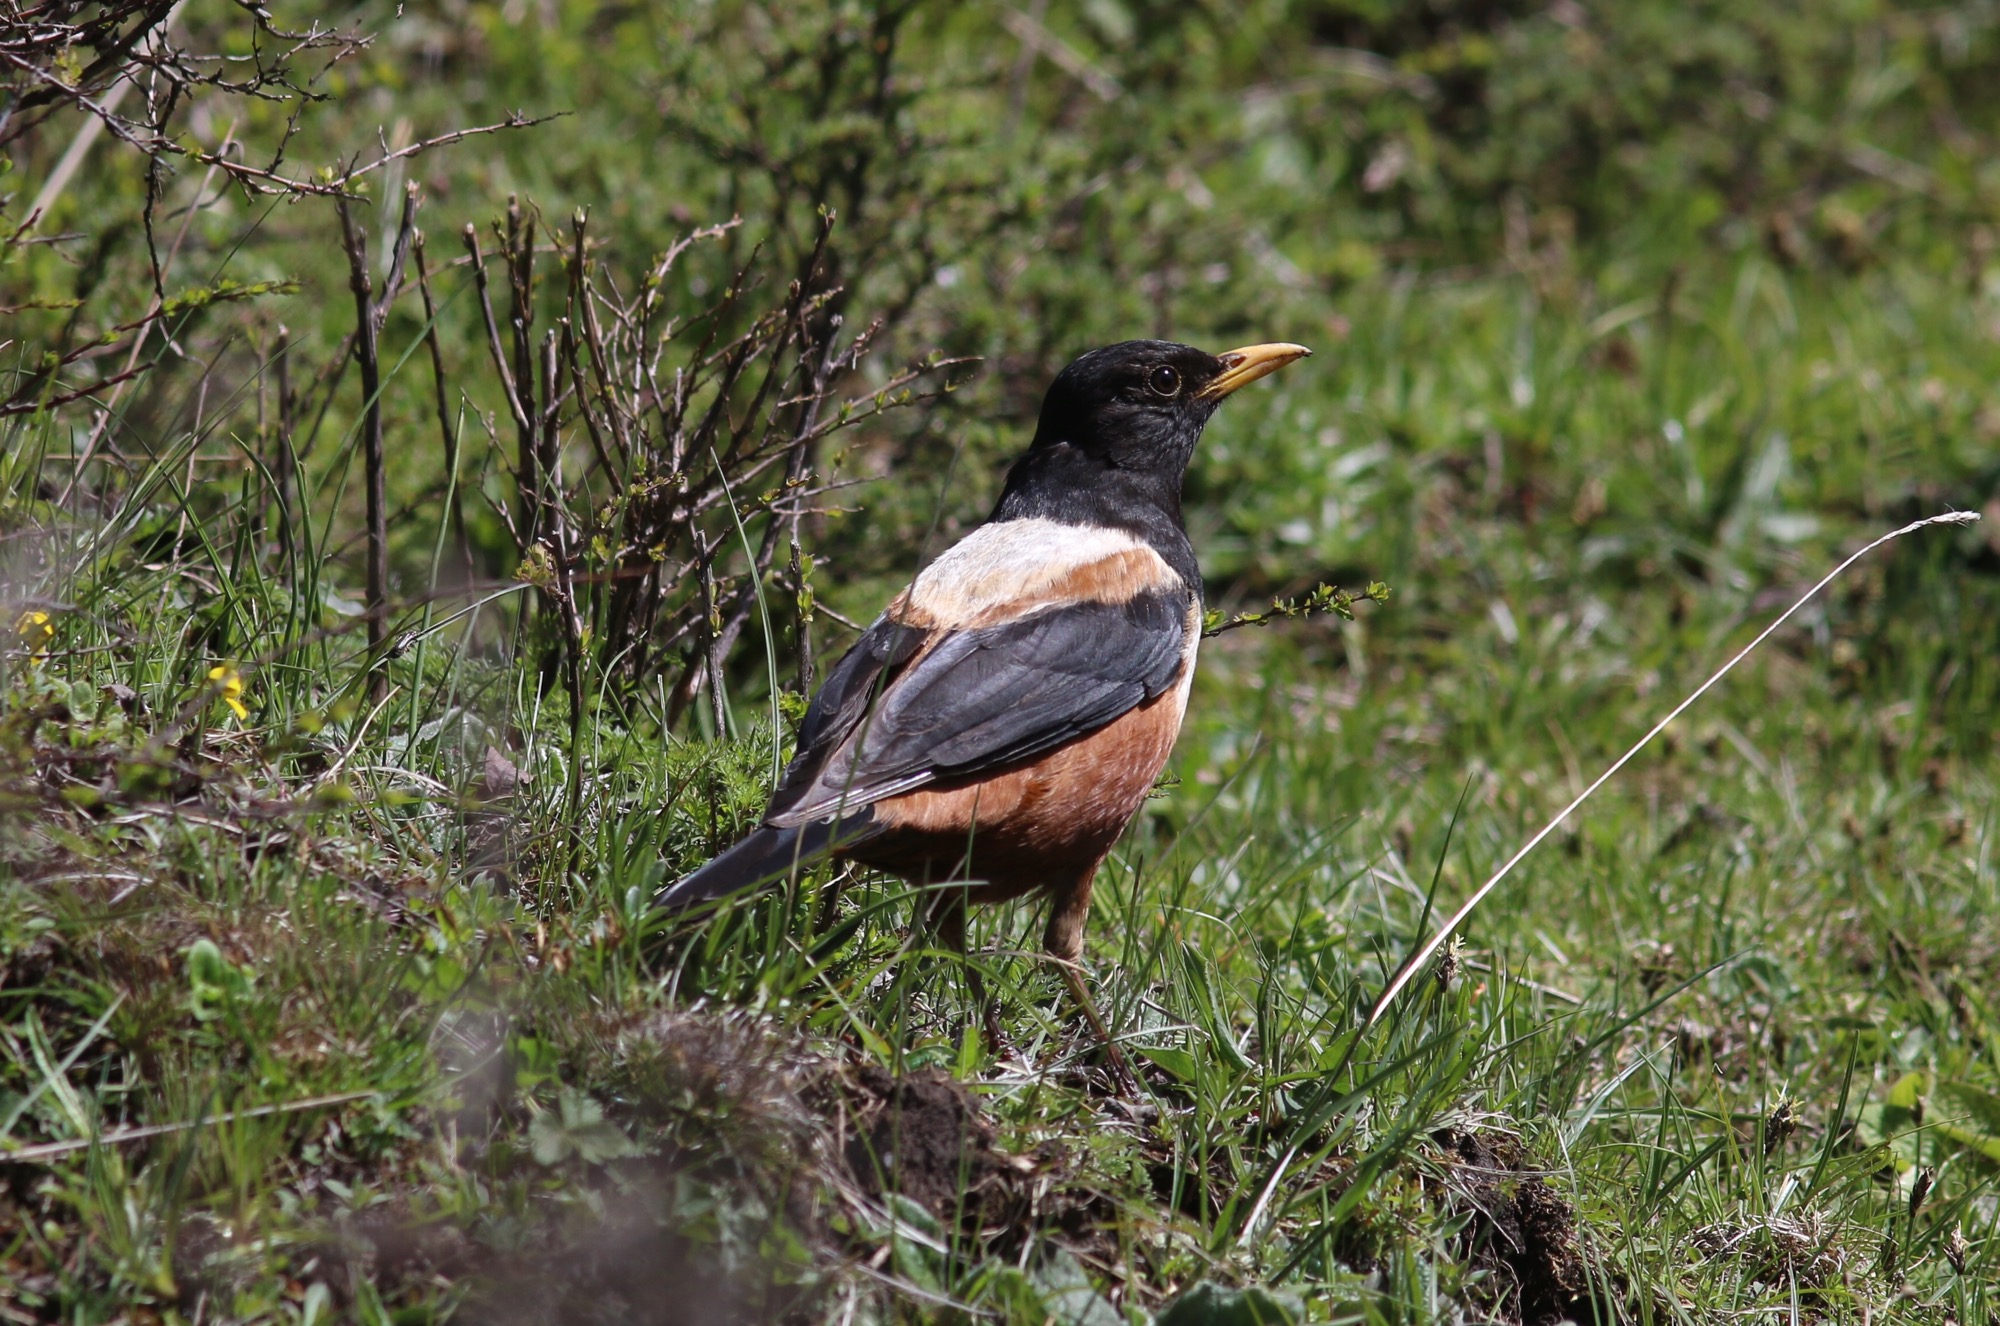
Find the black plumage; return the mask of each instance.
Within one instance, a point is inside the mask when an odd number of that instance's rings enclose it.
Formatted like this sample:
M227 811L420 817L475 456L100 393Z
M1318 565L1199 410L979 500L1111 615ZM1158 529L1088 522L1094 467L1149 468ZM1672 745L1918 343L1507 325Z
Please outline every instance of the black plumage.
M1202 583L1181 513L1181 483L1204 426L1227 394L1308 353L1300 346L1260 344L1218 356L1166 341L1132 341L1090 352L1063 370L1045 397L1033 443L1014 465L989 519L929 565L833 668L803 721L794 755L759 826L744 841L664 891L657 903L673 910L769 883L822 854L848 855L925 883L964 882L941 894L941 923L962 939L964 901L1007 898L1042 887L1053 897L1047 942L1086 1012L1097 1021L1076 968L1092 877L1149 789L1178 732L1199 637Z

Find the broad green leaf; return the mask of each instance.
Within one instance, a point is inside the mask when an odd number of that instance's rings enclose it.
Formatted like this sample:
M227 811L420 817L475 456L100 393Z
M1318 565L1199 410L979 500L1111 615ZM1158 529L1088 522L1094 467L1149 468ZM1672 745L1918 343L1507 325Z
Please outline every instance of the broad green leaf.
M1165 1309L1156 1320L1156 1326L1289 1326L1303 1320L1303 1309L1296 1299L1256 1286L1233 1290L1205 1281L1190 1289Z
M1194 1054L1180 1048L1137 1045L1132 1047L1138 1054L1169 1073L1181 1082L1192 1084L1197 1079L1198 1067Z

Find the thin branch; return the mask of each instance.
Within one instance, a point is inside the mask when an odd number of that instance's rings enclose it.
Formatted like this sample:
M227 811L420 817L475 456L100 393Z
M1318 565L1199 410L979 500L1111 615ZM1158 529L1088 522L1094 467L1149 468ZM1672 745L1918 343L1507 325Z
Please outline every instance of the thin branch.
M357 321L355 347L364 398L363 440L367 514L366 605L369 611L368 640L372 654L386 644L387 582L385 468L377 338L377 309L373 301L366 251L366 240L355 223L347 199L335 199L349 268L350 289L355 299ZM369 699L379 700L386 680L380 667L370 668Z
M412 244L425 321L424 334L434 379L435 402L447 475L457 477L459 464L458 431L454 424L448 400L445 369L437 328L438 312L428 280L423 233L419 230L414 233ZM463 571L469 581L472 571L472 555L464 516L462 492L459 484L453 481L450 485L450 508L447 515L457 539Z

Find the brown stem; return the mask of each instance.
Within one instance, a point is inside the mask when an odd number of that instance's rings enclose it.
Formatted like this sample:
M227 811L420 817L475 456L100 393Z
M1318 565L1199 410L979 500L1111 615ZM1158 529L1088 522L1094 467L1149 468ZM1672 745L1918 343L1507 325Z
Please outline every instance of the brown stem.
M631 439L611 383L610 369L603 333L597 317L590 279L590 269L583 235L585 219L579 212L575 261L578 274L577 301L580 309L582 338L589 355L596 384L599 403L612 432L619 461L629 467L634 458ZM615 491L622 493L626 488L629 476L614 469L609 475ZM579 383L578 396L581 405L584 393Z
M293 432L298 402L294 393L290 373L290 335L287 326L279 324L273 358L276 383L276 422L266 463L276 494L279 546L288 563L293 555L291 501L295 462Z
M386 644L387 622L386 517L383 442L376 318L366 254L366 240L355 224L346 198L335 198L348 260L350 289L355 299L357 320L355 351L361 375L364 400L363 436L367 510L366 589L370 654L375 654ZM379 667L371 670L368 686L370 701L379 699L386 679Z
M796 609L795 648L797 662L796 684L799 695L811 695L814 679L814 663L811 627L814 615L810 587L807 559L799 539L799 516L793 517L790 547L790 570L793 582Z
M458 482L459 440L449 406L445 370L436 326L437 312L428 277L423 232L417 231L412 240L419 288L425 317L425 338L434 377L435 405L444 453L450 503L446 518L453 528L447 533L455 533L465 581L469 584L473 577L473 561L464 515L462 492Z
M545 334L541 346L539 370L542 400L546 403L541 412L535 452L535 465L542 484L535 497L542 528L542 539L552 549L558 582L555 605L560 614L567 644L571 619L576 615L573 601L563 588L569 574L566 564L568 556L567 522L558 467L557 424L561 402L559 394L559 355L555 331ZM553 673L556 661L568 653L557 654L553 645L543 664L545 677ZM545 606L550 596L543 594Z
M469 255L481 311L488 338L489 351L501 381L510 412L518 430L532 433L532 425L524 408L501 339L493 307L485 263L474 226L468 223L461 234ZM522 554L527 551L529 532L525 526L517 526L516 541ZM517 489L525 485L525 476L516 474Z
M541 535L540 502L542 485L535 422L537 412L534 396L535 355L532 340L533 309L532 300L535 219L522 211L517 197L510 196L506 220L504 256L507 262L510 287L509 327L513 356L513 378L520 396L517 421L521 530L531 546Z
M375 317L378 327L384 322L388 308L401 292L404 285L407 261L416 233L415 220L420 198L418 187L413 181L406 185L390 269L384 284L382 296L375 306Z

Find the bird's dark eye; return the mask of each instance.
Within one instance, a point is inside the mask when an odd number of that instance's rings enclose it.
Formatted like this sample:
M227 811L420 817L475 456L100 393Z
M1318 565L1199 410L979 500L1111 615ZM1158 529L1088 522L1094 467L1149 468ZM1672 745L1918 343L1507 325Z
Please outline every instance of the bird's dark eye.
M1152 369L1148 378L1148 386L1155 393L1164 397L1171 397L1177 394L1181 386L1181 376L1173 367L1163 364Z

